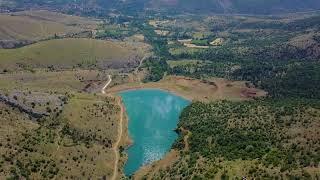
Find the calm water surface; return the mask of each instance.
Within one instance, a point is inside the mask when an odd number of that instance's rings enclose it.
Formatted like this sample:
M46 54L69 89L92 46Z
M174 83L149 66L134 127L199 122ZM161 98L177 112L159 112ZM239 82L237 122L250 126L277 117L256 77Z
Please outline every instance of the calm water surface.
M133 141L133 145L127 150L128 156L128 160L125 165L124 171L127 176L132 174L142 166L149 163L160 159L170 150L171 146L177 137L177 134L173 131L177 126L179 116L184 107L189 106L189 101L165 91L154 89L135 90L125 91L118 94L122 97L129 119L129 133L130 137Z

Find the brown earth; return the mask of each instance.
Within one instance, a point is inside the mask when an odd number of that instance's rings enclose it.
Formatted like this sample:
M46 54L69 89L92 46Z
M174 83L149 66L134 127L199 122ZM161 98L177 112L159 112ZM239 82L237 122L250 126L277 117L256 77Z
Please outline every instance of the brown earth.
M231 81L224 79L218 78L214 78L207 80L201 80L189 78L181 76L166 76L164 79L158 82L153 82L141 84L136 82L122 84L113 86L106 90L109 93L116 93L122 91L136 89L147 88L156 89L160 89L168 91L183 97L190 100L196 100L208 102L208 101L224 99L229 100L248 100L257 97L261 97L266 95L267 93L262 90L254 88L250 88L246 86L246 82L240 81Z

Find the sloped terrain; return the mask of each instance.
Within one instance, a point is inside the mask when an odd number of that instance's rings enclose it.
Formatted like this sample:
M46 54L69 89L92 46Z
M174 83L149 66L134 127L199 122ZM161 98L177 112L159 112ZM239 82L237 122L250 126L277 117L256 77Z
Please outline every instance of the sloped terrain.
M71 16L47 11L21 11L23 12L0 14L0 47L5 48L13 48L18 47L35 42L40 40L49 39L57 37L70 36L78 35L82 33L89 32L93 31L97 26L97 22L89 19L75 16Z
M64 68L81 67L125 67L129 64L138 64L140 59L143 48L138 49L139 45L135 47L133 44L128 44L124 42L116 42L99 40L80 38L74 39L69 38L65 39L57 39L45 41L15 49L0 49L1 62L0 66L2 70L7 69L7 70L21 68L48 67L60 67Z
M98 79L103 80L103 72L77 70L79 71L44 72L46 71L28 72L23 72L16 74L12 74L0 75L0 82L1 86L0 91L0 121L1 125L0 136L0 179L12 178L41 179L80 179L84 178L107 179L113 175L115 161L113 148L118 136L117 130L119 125L120 109L118 102L115 98L101 95L90 94L82 92L87 80ZM36 112L46 114L42 116L33 116ZM2 97L7 98L10 103L4 101Z

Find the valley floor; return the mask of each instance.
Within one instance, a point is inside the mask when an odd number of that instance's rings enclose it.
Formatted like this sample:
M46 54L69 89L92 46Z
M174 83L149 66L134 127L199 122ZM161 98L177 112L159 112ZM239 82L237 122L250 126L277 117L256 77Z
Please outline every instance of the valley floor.
M125 179L123 169L127 156L124 150L132 143L128 133L128 119L125 108L118 93L122 91L145 88L164 90L193 101L181 114L177 130L179 135L171 150L165 157L142 168L131 178L138 179L241 179L245 177L249 179L320 179L320 103L320 65L319 61L320 33L320 17L319 12L271 16L223 15L166 15L155 13L138 15L134 17L123 13L104 15L91 13L102 19L88 18L54 12L33 10L0 14L0 175L0 179ZM87 17L89 12L78 12Z

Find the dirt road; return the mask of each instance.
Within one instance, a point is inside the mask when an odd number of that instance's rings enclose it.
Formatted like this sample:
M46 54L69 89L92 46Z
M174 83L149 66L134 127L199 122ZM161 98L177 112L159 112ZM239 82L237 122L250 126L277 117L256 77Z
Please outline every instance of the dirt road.
M117 140L114 145L113 148L115 155L114 171L111 180L115 180L116 179L118 175L118 171L119 155L119 145L121 141L122 133L123 126L122 128L123 120L123 118L124 110L122 105L121 98L117 98L117 102L120 108L120 112L118 132L118 136ZM109 79L109 80L102 89L101 92L102 94L106 94L105 90L111 82L112 81L111 76L112 75L108 75Z
M115 180L117 178L118 174L118 170L119 156L119 145L121 140L123 127L122 127L123 122L123 118L124 110L122 105L121 98L117 98L118 104L120 108L120 118L118 130L118 138L113 148L115 155L114 172L112 177L111 180Z
M111 76L112 75L108 75L109 80L102 89L101 92L103 94L105 94L105 90L111 82L112 81Z

